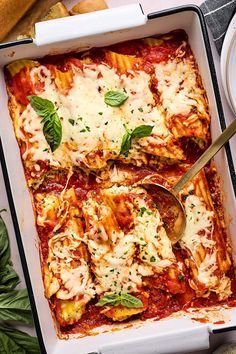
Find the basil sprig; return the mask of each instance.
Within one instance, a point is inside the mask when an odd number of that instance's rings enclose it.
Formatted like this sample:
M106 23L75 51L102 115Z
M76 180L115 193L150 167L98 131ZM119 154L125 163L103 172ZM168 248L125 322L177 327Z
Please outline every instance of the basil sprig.
M28 334L20 331L8 324L9 321L15 321L27 324L32 324L32 319L30 305L28 294L26 289L15 289L15 288L19 282L19 278L12 266L8 233L4 222L0 214L0 353L34 354L40 354L40 351L37 338L29 336Z
M38 338L32 337L26 333L23 332L9 326L1 325L0 326L0 353L4 353L31 354L40 354L41 351L40 351L37 339Z
M96 305L97 306L99 307L107 305L110 306L115 306L122 305L129 308L139 308L143 307L143 305L142 301L138 298L131 295L130 294L121 292L122 293L116 294L117 293L105 295L101 298Z
M14 269L13 270L12 263L10 257L10 248L8 234L5 224L3 220L0 215L0 293L8 291L14 289L19 282L20 281L18 276Z
M43 126L43 132L46 140L50 147L53 153L59 146L61 142L62 136L62 127L61 122L56 109L53 103L49 100L36 96L28 96L28 98L32 107L39 116L43 118L42 120Z
M14 320L16 321L20 321L27 324L31 324L32 322L32 318L30 304L27 291L26 289L18 289L16 290L11 290L7 292L3 293L0 293L0 321L10 321Z
M122 105L128 98L128 95L121 91L109 91L105 93L104 100L107 105L114 107L118 107Z
M154 127L155 126L145 125L141 125L137 127L132 131L132 130L125 127L126 128L126 132L123 137L121 147L120 154L125 154L126 156L131 147L132 139L134 138L138 138L138 139L149 136L151 134Z

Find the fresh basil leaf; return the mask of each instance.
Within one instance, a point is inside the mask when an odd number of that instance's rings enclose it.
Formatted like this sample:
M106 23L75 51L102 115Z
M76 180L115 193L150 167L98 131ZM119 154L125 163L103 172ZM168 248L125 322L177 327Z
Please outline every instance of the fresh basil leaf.
M44 118L43 123L44 121L43 131L45 138L48 143L50 147L52 152L54 152L59 146L61 142L62 136L62 127L61 122L57 113L58 112L54 112L54 113L50 115L46 118Z
M134 138L140 138L145 137L150 135L152 131L154 126L146 125L141 125L137 127L132 131L131 130L126 128L126 132L123 137L122 140L121 148L120 153L121 154L127 155L131 147L133 137Z
M0 270L0 292L8 291L9 290L13 290L19 282L19 278L17 274L13 268L10 264L7 264L4 268Z
M10 250L8 234L5 223L4 222L1 216L0 217L0 269L3 269L10 261Z
M37 338L31 336L21 331L8 327L7 327L0 325L0 354L40 354L40 350Z
M21 321L28 324L31 324L32 322L31 310L28 296L27 291L26 289L20 289L18 290L13 290L6 293L4 293L0 294L0 320L3 321L15 320L16 321Z
M36 112L39 116L43 117L42 124L43 122L43 132L46 140L50 147L52 152L54 152L59 146L61 142L62 136L62 127L60 119L58 115L55 107L53 103L50 101L37 96L28 96L28 98L32 107Z
M104 100L107 105L114 107L118 107L122 105L128 98L128 95L121 91L109 91L105 93Z
M17 274L13 268L12 265L10 258L10 249L8 233L6 227L6 226L1 216L0 217L0 292L4 292L9 290L13 290L19 282L19 278Z
M131 146L131 133L128 131L127 130L122 139L121 149L120 150L120 154L125 154L130 150Z
M100 299L96 306L105 306L103 305L114 306L122 305L125 307L134 308L138 308L143 307L143 304L141 300L127 293L125 293L115 294L117 293L113 294L106 295Z
M132 138L141 138L149 136L151 134L154 127L155 126L145 125L141 125L137 127L132 131Z
M101 298L98 302L97 304L96 302L96 306L100 307L101 306L108 305L113 306L117 306L119 303L119 295L117 294L108 294L110 295L106 295Z
M50 100L44 99L38 96L28 96L28 98L32 107L36 112L39 116L44 117L51 114L51 113L55 111L55 109L54 105Z
M131 295L127 293L121 293L120 296L120 301L121 305L122 305L129 308L139 308L143 307L143 305L142 301L138 298Z

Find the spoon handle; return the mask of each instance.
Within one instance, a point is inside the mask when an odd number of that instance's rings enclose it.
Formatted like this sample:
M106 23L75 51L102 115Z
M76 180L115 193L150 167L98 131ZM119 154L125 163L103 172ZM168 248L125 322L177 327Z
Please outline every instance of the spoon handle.
M209 147L194 164L180 179L177 183L172 189L171 191L176 195L185 185L188 182L206 165L209 161L229 140L236 132L236 118L223 132Z

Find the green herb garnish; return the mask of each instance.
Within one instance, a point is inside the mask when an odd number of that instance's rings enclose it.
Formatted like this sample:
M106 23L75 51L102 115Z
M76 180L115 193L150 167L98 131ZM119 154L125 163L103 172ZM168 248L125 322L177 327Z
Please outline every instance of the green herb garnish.
M139 139L150 135L153 129L153 126L147 125L141 125L137 127L132 131L125 126L126 131L122 139L120 154L124 154L127 155L131 147L132 139L136 138Z
M74 126L75 124L75 120L70 118L68 120L71 125Z
M3 292L8 291L14 289L19 282L19 278L12 266L12 263L10 257L10 246L9 242L8 233L4 222L2 218L0 216L0 292L5 291Z
M178 275L178 279L181 283L182 280L183 282L185 278L183 274L179 274L181 275Z
M145 125L141 125L137 127L133 130L132 134L132 138L139 138L137 139L149 136L151 134L154 127L155 126Z
M23 332L9 326L1 325L0 326L0 347L2 351L2 353L7 353L28 354L26 353L35 354L40 354L41 351L40 351L37 339L38 338L32 337L26 333Z
M145 208L147 207L141 207L139 212L138 216L142 217L147 209Z
M31 324L32 322L31 310L27 291L26 289L20 289L16 290L12 290L5 293L1 293L0 296L0 320L3 321L7 321L14 320L23 322L27 324Z
M32 319L29 299L26 289L19 289L15 290L15 288L19 282L19 278L12 266L12 263L10 257L10 247L7 229L3 220L0 215L0 353L2 348L4 353L15 353L24 354L29 353L36 354L40 354L40 351L37 338L29 336L29 335L16 329L9 325L9 321L20 321L26 324L32 324Z
M122 105L128 98L128 95L123 92L119 91L109 91L105 93L104 100L107 105L114 107L118 107Z
M39 116L43 118L42 120L43 126L43 132L46 140L50 147L53 153L59 146L61 142L62 136L62 127L61 122L54 104L50 101L37 96L28 96L28 98L32 107Z
M84 126L86 127L82 129L79 131L83 133L86 132L90 132L90 127L89 126Z
M122 293L116 294L116 293L103 296L98 302L96 305L97 306L104 306L106 305L111 306L115 306L122 305L129 308L139 308L143 307L143 305L142 301L138 298L131 295L130 294L121 292Z

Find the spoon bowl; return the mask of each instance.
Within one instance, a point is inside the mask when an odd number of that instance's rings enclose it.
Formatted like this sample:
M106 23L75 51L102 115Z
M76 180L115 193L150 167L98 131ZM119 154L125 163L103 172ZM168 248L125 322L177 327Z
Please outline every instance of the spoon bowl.
M144 179L143 184L141 181L141 186L145 189L152 198L158 209L162 220L163 221L163 225L170 240L172 244L174 244L179 241L183 234L185 230L186 226L186 220L185 211L184 207L178 198L173 193L163 186L159 184L152 182L146 182Z

